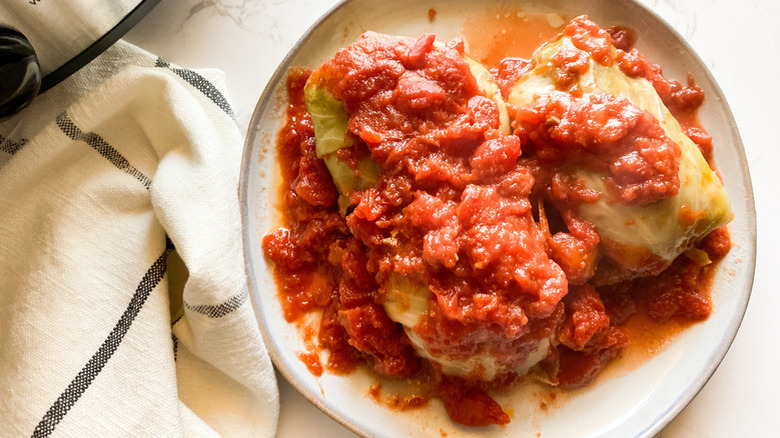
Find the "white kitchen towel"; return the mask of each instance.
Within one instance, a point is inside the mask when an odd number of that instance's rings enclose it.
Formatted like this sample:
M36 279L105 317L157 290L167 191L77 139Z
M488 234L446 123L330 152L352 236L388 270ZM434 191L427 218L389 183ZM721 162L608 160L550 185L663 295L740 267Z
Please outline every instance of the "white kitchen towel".
M181 69L121 41L75 75L37 98L31 107L0 124L0 437L93 436L167 437L172 436L274 436L278 415L278 392L273 369L261 338L248 295L243 263L237 185L243 139L226 97L223 77L218 71Z

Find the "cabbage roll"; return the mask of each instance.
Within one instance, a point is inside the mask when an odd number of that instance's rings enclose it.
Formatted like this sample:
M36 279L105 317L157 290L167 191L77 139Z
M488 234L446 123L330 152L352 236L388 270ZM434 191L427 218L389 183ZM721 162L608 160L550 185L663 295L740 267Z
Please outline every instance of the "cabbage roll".
M431 348L415 330L435 303L436 297L424 284L410 276L394 273L380 285L380 296L385 310L390 318L402 325L418 355L429 360L446 375L459 376L489 380L501 373L514 372L522 374L549 354L552 335L546 331L543 339L530 338L516 342L519 351L501 355L497 354L487 333L481 338L469 337L467 347L456 345L438 349ZM376 163L367 155L361 158L356 169L338 158L339 150L352 147L363 147L361 133L350 131L350 114L344 103L336 98L337 92L328 88L334 81L334 74L326 64L313 71L305 86L305 104L313 122L317 156L323 159L339 192L339 206L342 214L347 215L355 203L350 198L357 193L376 186L379 170ZM477 84L478 94L494 102L498 112L498 134L504 136L511 132L506 103L493 76L485 67L464 53L463 57ZM374 44L388 37L370 32L360 38L367 45ZM462 358L464 348L474 353ZM435 43L434 48L443 48L443 44ZM478 329L474 336L481 336ZM391 239L387 239L387 244L392 244Z
M507 100L512 108L523 108L560 93L572 93L581 99L595 99L604 94L624 99L657 119L664 132L680 149L680 156L678 176L679 188L675 195L647 203L621 202L612 191L605 187L605 174L589 170L583 166L572 169L571 174L588 188L598 193L598 200L579 204L575 215L593 225L600 239L599 252L600 259L592 284L609 284L641 276L655 275L670 265L675 258L688 249L699 239L733 219L726 193L717 174L712 169L694 142L684 134L683 129L667 108L651 83L643 77L631 77L624 73L616 60L618 50L611 46L606 54L611 60L595 60L593 54L577 48L571 36L562 35L538 49L533 56L530 70L520 78L511 90ZM561 72L554 62L564 56L588 56L587 63L579 72ZM568 81L561 81L561 74L570 74Z
M368 157L361 158L356 169L351 168L336 156L339 149L351 147L356 144L356 135L348 130L349 115L343 103L334 97L327 87L327 79L322 77L322 67L313 71L305 87L305 106L311 117L315 133L316 151L319 158L323 159L340 194L339 205L343 215L351 205L349 198L354 191L368 189L376 184L378 168L375 162ZM463 56L476 80L483 95L495 102L498 108L501 123L500 134L510 134L510 124L506 104L493 77L485 67L464 53ZM364 35L369 38L383 38L381 34L368 32Z

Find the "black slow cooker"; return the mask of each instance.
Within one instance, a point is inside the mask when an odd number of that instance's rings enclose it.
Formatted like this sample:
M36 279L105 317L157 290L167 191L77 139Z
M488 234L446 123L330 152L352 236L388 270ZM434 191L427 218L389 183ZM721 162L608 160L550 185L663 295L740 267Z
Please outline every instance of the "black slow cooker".
M157 4L160 0L1 0L0 5L0 120L11 115L28 105L37 94L44 92L78 70L115 42L131 28Z

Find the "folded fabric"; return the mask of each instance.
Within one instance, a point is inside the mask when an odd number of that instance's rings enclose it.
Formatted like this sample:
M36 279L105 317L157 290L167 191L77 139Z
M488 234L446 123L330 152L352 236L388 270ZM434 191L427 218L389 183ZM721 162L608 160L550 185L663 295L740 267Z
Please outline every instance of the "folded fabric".
M265 350L248 296L241 244L237 185L243 139L227 100L222 74L212 70L195 71L177 68L127 43L119 42L74 76L37 98L30 107L0 125L0 436L274 436L278 415L278 393L273 368Z

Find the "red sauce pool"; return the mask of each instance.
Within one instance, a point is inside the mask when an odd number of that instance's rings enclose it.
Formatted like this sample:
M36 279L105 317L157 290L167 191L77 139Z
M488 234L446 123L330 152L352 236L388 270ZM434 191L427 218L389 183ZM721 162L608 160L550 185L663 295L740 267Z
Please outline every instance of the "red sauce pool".
M501 61L509 56L528 59L541 44L553 38L560 32L571 17L566 17L555 14L527 14L515 8L503 8L488 11L482 16L476 16L468 20L463 29L463 35L469 44L469 52L476 55L476 59L488 68L498 68Z

